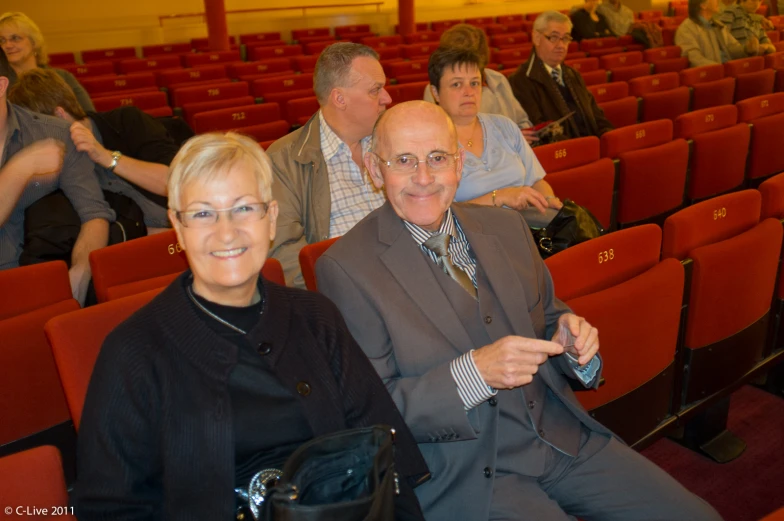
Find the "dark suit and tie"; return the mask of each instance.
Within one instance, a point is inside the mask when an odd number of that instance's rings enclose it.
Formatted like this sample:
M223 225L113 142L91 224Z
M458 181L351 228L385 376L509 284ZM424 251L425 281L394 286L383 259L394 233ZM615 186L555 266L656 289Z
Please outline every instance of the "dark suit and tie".
M499 390L489 387L486 354L510 339L551 339L561 323L577 324L577 318L554 296L552 281L521 215L509 210L458 204L450 206L462 164L462 154L448 169L417 163L409 173L388 159L404 153L422 158L436 150L453 155L457 144L445 114L436 106L415 102L398 105L382 117L374 136L376 158L366 155L366 164L377 186L383 179L389 200L333 245L317 263L318 288L339 306L350 330L379 373L416 438L433 476L416 490L428 521L477 520L567 520L573 514L588 520L720 520L719 516L706 504L683 489L671 477L628 448L583 410L570 385L597 386L601 363L599 357L581 357L582 368L562 354L543 356L529 383ZM433 250L425 237L445 232L452 237L448 253ZM582 328L591 326L580 319L579 342L585 349L592 342ZM539 342L543 350L555 344Z

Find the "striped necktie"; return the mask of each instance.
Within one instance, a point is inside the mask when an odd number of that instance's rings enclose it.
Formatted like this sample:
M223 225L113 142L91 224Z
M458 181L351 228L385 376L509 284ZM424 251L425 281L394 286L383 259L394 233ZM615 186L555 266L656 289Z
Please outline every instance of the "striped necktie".
M561 80L561 76L560 71L561 70L553 68L551 71L551 75L554 80L558 85L563 86L563 84Z
M437 233L424 242L424 246L435 253L437 256L438 265L443 269L443 271L453 279L475 299L477 298L477 293L472 281L467 273L453 264L448 252L448 246L451 238L449 234L443 233Z

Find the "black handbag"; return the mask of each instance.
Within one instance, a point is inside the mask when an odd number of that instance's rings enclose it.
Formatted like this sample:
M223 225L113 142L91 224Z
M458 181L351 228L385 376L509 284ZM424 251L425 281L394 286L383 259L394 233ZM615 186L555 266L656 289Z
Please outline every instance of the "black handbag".
M263 470L254 476L247 492L248 508L254 520L265 521L393 521L395 517L394 499L400 492L400 486L394 463L394 429L387 426L375 426L341 431L315 438L299 447L288 459L279 475L272 469Z
M546 227L531 230L542 258L545 259L569 247L602 235L606 232L600 222L585 208L568 199L564 199L562 208Z

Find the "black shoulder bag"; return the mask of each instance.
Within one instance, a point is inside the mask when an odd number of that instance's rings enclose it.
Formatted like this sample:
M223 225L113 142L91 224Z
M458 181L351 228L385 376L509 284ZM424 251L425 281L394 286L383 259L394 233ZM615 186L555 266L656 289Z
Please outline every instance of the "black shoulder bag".
M251 481L248 490L237 490L239 502L238 515L247 508L255 521L395 521L395 498L400 492L400 486L394 463L394 429L387 426L376 426L341 431L317 437L299 447L287 460L281 472L270 468L257 473Z
M546 227L531 230L542 258L545 259L569 247L602 235L606 232L600 222L585 208L568 199L564 199L562 207L558 213Z

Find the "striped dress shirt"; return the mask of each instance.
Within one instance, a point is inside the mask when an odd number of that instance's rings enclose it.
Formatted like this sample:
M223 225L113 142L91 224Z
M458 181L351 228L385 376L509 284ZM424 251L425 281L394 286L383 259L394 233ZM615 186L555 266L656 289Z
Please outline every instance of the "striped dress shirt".
M419 245L422 252L430 258L433 263L438 264L438 255L423 245L430 237L439 233L447 234L451 237L448 248L448 254L453 264L468 274L475 288L477 287L476 274L476 260L470 249L469 243L458 221L449 207L438 231L430 232L417 225L404 220L405 225L415 242ZM488 385L484 380L476 367L472 354L474 349L453 360L450 364L450 372L456 384L458 393L466 410L470 410L497 394L497 390ZM573 358L566 358L579 379L587 385L593 380L601 366L601 360L596 355L586 365L581 367Z
M385 200L384 192L374 186L365 171L364 166L360 167L354 162L350 149L331 128L324 118L323 114L319 112L321 148L327 168L330 190L331 203L329 233L330 238L343 235L367 215L384 204ZM361 142L363 155L370 149L371 137L367 136Z
M7 220L0 227L0 270L17 267L24 240L24 213L27 207L58 189L62 189L78 214L82 223L98 218L113 222L116 215L105 201L94 171L94 165L86 153L77 151L70 137L70 125L66 122L53 117L37 114L7 102L7 132L2 157L0 161L0 174L10 158L27 146L42 139L53 138L63 142L66 148L62 169L59 175L33 177L24 190Z

